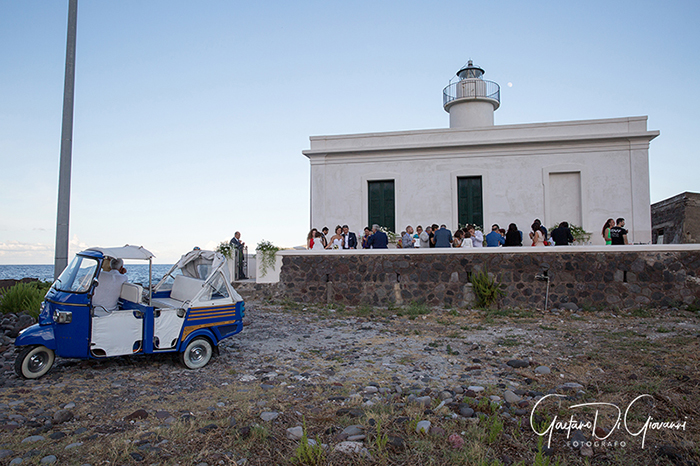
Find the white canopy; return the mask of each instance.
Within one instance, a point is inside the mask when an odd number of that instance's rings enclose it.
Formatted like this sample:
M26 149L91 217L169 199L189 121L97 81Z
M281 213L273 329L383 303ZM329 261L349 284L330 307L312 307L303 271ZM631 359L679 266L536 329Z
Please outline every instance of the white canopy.
M100 252L106 256L123 259L128 259L147 260L155 257L152 253L141 246L133 246L128 244L122 247L108 247L110 248L97 247L89 248L88 250Z
M184 275L195 278L206 279L215 271L222 267L226 262L226 258L220 253L214 251L202 250L196 249L182 256L178 262L174 267L182 269ZM206 265L210 267L206 276L200 276L198 268L199 265ZM227 274L228 269L224 267L224 273Z

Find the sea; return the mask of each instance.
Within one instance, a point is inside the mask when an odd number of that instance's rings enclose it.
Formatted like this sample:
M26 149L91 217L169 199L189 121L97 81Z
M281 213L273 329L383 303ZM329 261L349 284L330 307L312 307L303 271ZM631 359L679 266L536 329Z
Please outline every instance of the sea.
M38 280L53 282L53 265L0 265L0 280L7 279L37 278ZM149 269L148 264L126 264L128 278L130 282L135 283L148 284ZM172 267L172 264L153 264L153 284L157 283Z

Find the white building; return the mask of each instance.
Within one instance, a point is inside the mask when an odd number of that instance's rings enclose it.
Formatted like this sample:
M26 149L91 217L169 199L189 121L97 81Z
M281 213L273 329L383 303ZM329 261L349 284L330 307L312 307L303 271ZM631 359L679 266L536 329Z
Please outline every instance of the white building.
M562 221L581 226L593 234L591 240L595 245L604 243L600 233L607 218L625 217L629 242L646 243L651 241L648 145L660 132L647 130L647 116L594 120L494 126L493 114L500 104L499 84L482 79L484 71L469 62L443 91L445 110L449 113L450 129L441 129L310 137L310 150L303 151L311 164L311 225L318 228L346 224L360 235L364 226L376 223L400 232L408 225L446 224L451 229L467 223L485 225L486 232L494 222L505 228L513 221L524 232L528 232L534 219L539 217L547 228Z

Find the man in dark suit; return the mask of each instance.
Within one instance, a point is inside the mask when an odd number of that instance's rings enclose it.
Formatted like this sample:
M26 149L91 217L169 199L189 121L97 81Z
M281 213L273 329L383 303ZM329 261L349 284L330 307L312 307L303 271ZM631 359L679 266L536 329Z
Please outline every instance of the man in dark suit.
M343 225L342 229L343 243L343 249L356 249L357 245L357 238L355 233L349 231L348 225Z
M386 234L380 230L378 225L374 224L372 228L373 232L368 241L369 249L388 249L388 238Z
M234 247L237 252L237 268L238 274L237 279L242 280L247 279L244 273L244 258L243 256L245 243L239 240L241 236L240 232L236 231L233 238L230 240L230 244Z

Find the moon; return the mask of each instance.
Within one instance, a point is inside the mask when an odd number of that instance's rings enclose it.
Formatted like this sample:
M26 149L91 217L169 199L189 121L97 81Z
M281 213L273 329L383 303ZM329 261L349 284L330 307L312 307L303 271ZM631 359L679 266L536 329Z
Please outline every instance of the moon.
M508 82L507 85L509 87L513 87L513 86L512 82Z

